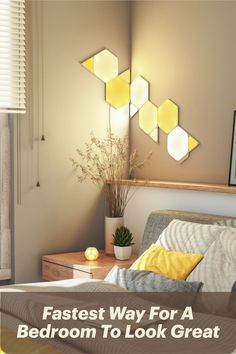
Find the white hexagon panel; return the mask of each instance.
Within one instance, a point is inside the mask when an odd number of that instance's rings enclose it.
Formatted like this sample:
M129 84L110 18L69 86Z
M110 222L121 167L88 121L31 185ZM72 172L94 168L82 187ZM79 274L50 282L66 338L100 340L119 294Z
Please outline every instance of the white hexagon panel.
M104 48L104 50L95 55L94 58L93 70L94 74L104 82L106 83L114 78L118 75L118 58L108 50Z
M189 150L188 143L188 133L181 128L181 127L178 126L172 130L168 135L167 140L167 149L170 156L177 161L181 162L183 160L188 157Z
M137 108L139 109L148 101L149 97L149 82L140 76L138 76L131 84L131 104L132 104Z

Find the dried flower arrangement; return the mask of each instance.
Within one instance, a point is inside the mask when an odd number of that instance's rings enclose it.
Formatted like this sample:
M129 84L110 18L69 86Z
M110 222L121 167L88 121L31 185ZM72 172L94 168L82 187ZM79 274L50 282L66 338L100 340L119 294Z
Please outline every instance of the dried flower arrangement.
M151 159L152 153L151 151L145 158L140 161L138 151L134 150L129 156L129 144L128 137L118 137L109 130L108 129L106 138L102 140L95 137L93 133L91 133L90 140L85 146L84 150L76 149L79 159L71 159L73 167L79 171L77 178L80 183L87 179L91 180L96 185L104 188L108 216L113 217L123 217L126 206L134 193L130 194L131 187L127 184L118 184L119 180L124 179L131 176L132 172L137 168L139 169L143 167L145 163Z

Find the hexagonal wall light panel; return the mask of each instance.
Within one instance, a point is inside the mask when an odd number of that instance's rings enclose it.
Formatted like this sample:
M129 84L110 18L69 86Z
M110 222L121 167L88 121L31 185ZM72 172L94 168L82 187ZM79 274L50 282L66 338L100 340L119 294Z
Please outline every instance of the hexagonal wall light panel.
M158 111L158 124L161 130L162 130L167 134L173 130L178 124L178 106L172 101L168 99L167 99L159 106Z
M118 75L118 58L108 50L104 48L104 50L89 58L82 62L81 65L85 67L87 70L93 73L100 79L105 83L111 80Z
M94 58L92 57L82 62L81 65L87 69L89 71L93 73L94 71Z
M94 62L93 66L94 66L93 70L94 74L104 82L106 83L118 75L118 58L108 50L104 48L104 50L100 52L94 56Z
M139 112L139 126L146 134L150 134L156 127L157 129L157 108L154 104L149 101L147 101L141 108Z
M188 140L188 144L189 152L193 151L198 145L199 147L199 143L193 136L189 135Z
M188 133L181 128L181 127L178 126L172 130L168 135L167 140L167 148L169 155L177 161L179 161L183 160L187 156L189 152L188 141Z
M139 109L148 101L149 97L149 82L140 76L138 76L131 84L131 103L136 107Z
M118 76L120 76L120 78L121 78L128 83L130 83L130 75L131 77L130 70L128 69L126 70Z
M126 105L130 102L130 86L128 82L122 78L123 73L106 84L106 101L115 108L120 108Z

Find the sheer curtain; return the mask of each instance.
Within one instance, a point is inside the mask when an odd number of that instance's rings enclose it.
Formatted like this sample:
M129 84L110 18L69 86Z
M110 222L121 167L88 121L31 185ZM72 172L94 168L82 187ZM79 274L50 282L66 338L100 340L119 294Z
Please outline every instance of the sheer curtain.
M10 132L8 114L0 113L0 280L7 279L11 279L11 241L10 218L10 206L11 174L11 168L10 145Z
M0 0L0 280L11 279L11 241L10 218L10 189L11 185L10 180L11 171L10 164L10 131L8 117L8 113L21 114L25 113L25 70L25 15L25 0Z

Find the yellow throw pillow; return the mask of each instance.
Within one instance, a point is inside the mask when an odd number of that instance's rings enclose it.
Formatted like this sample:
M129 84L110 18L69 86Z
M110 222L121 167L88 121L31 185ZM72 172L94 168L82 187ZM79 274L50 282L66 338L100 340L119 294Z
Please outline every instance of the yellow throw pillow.
M152 244L149 249L144 252L133 264L129 269L138 270L143 270L155 272L174 279L181 280L185 280L191 272L202 259L203 255L199 254L189 253L176 252L169 250L167 250L162 247L155 244Z

